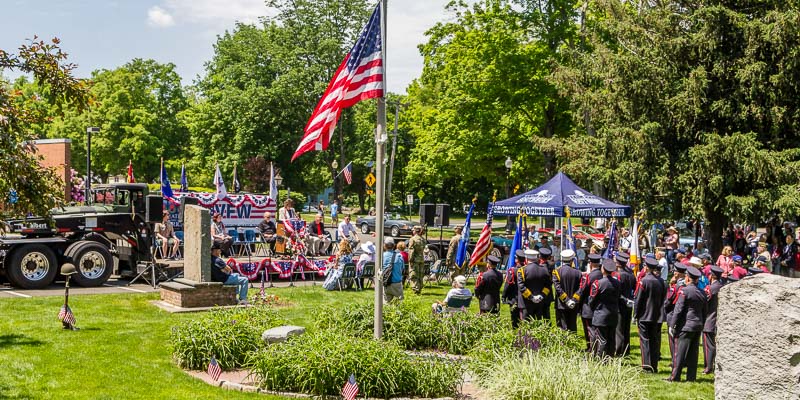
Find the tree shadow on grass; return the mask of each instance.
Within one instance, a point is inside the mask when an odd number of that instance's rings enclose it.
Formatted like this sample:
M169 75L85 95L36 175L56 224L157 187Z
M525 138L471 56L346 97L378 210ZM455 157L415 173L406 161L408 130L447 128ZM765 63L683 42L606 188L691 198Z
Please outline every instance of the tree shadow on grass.
M14 346L39 346L45 343L41 341L36 339L30 338L26 336L18 334L8 334L4 335L0 335L0 349L2 348Z

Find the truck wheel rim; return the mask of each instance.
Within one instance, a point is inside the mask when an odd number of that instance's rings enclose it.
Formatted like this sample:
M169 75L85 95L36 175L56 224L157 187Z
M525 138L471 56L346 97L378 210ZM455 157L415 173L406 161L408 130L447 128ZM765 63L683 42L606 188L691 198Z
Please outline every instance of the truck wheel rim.
M79 272L86 278L91 279L95 279L103 275L106 268L106 261L102 254L96 251L88 251L81 259L79 266Z
M396 227L392 227L391 231L391 235L394 236L399 236L399 228Z
M22 274L27 281L38 281L45 278L50 269L50 264L48 258L43 253L37 252L29 252L22 258L21 265Z

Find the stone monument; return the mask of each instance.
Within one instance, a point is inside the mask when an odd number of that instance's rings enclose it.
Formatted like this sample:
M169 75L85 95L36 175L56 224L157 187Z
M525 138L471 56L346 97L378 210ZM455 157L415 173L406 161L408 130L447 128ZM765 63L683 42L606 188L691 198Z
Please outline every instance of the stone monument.
M735 400L740 399L800 399L800 279L794 279L768 274L759 274L727 285L720 290L719 299L717 333L717 356L715 370L715 399Z

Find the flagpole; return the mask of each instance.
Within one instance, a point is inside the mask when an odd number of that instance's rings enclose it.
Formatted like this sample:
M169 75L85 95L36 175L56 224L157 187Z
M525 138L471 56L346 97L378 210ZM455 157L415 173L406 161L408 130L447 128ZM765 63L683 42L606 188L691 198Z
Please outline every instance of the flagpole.
M161 190L162 198L163 196L163 157L161 157L160 160L159 180L160 182Z
M383 95L377 98L376 153L376 217L375 221L377 245L382 248L384 240L384 212L385 198L384 176L385 172L384 159L384 147L386 140L386 104L385 100L387 89L386 70L386 40L387 0L380 0L381 40L381 52L383 76ZM383 293L382 274L375 274L374 281L375 293L374 302L374 335L375 339L381 339L383 332ZM383 252L378 250L375 257L375 265L382 271L382 265Z

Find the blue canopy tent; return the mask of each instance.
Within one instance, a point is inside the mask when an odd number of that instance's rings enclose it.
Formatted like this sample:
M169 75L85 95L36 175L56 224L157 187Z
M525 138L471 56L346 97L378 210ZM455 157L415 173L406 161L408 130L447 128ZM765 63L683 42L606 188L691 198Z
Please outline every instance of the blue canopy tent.
M617 204L594 195L576 184L564 173L560 172L544 184L528 192L494 203L493 210L494 216L516 216L521 211L530 216L553 217L565 217L565 207L569 207L571 217L586 217L615 218L630 217L632 213L631 206Z

